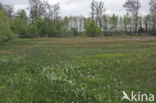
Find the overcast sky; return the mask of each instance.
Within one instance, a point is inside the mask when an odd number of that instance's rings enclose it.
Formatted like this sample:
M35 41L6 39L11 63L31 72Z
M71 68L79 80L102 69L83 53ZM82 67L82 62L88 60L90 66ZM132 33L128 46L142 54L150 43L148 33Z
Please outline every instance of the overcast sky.
M64 16L78 16L82 15L85 16L89 16L90 10L90 4L92 0L47 0L50 4L54 4L58 2L60 3L61 9L61 14L59 15ZM105 3L106 13L109 14L115 13L121 15L125 14L126 12L124 8L123 9L123 4L127 1L125 0L95 0L98 1L103 1ZM16 10L19 9L23 9L27 8L29 3L28 4L28 0L0 0L2 2L5 4L8 4L13 5ZM140 0L140 2L142 6L140 12L141 15L144 15L148 13L149 11L149 1L151 0Z

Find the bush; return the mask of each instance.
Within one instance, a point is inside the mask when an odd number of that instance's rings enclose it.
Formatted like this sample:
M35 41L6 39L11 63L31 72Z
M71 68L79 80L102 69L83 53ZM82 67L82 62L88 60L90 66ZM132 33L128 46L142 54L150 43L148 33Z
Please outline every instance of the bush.
M17 17L12 21L11 26L11 28L13 32L19 34L20 37L26 35L28 32L28 26L27 22L23 19L19 17Z
M79 34L76 28L72 28L71 30L73 35L76 36L80 35Z
M0 41L7 41L13 39L14 35L11 30L9 26L8 19L1 5L0 6Z
M43 37L44 36L46 31L45 30L46 27L44 19L38 19L36 22L36 27L38 31L39 36Z
M101 35L101 31L99 27L98 27L94 21L88 20L90 21L85 21L85 31L87 36L89 36L93 37Z
M49 37L56 37L57 31L56 26L52 23L51 22L48 28L46 33L47 33Z
M28 34L35 35L37 36L39 34L38 29L36 25L37 24L30 24L28 28Z
M141 26L138 31L139 34L144 33L144 30Z

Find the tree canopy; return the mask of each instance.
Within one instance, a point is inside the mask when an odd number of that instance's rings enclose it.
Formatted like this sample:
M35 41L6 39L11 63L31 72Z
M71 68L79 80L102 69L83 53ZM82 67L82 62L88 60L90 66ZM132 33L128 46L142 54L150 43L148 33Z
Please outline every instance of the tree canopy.
M9 21L7 15L4 10L1 4L0 5L0 41L6 41L11 39L15 36L14 35L11 30L9 25Z

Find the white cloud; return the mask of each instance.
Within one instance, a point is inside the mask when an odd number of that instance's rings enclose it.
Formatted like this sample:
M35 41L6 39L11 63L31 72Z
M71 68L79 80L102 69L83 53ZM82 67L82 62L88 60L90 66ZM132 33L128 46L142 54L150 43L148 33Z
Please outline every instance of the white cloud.
M55 4L55 3L59 2L61 7L61 16L80 16L78 15L89 16L90 14L90 4L92 0L45 0L47 1L51 4ZM113 13L121 15L125 14L126 11L125 10L123 7L123 4L127 1L125 0L96 0L99 1L103 1L105 3L106 13L111 14ZM16 10L19 9L23 9L27 7L28 5L28 0L0 0L1 1L6 4L10 4L15 6ZM140 11L140 14L145 15L149 10L149 5L148 7L149 1L150 0L140 0L142 7Z
M28 7L28 5L24 4L19 4L14 6L15 10L22 9L27 9Z

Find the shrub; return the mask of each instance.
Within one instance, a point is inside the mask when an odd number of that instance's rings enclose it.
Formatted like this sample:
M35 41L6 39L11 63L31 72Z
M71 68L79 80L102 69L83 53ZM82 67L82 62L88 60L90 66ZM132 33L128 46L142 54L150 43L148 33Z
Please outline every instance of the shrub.
M38 19L36 22L36 27L38 31L39 36L43 37L44 36L46 31L45 30L46 27L44 19Z
M95 22L91 20L87 20L86 22L85 20L85 32L87 36L89 36L93 37L101 35L101 31L99 27L97 26Z
M56 27L53 23L51 23L48 28L46 33L47 33L49 37L56 37L57 32Z
M9 26L8 19L1 5L0 6L0 41L7 41L13 39L14 35L11 30Z
M38 29L36 25L37 24L30 24L28 28L28 34L34 35L38 35L39 34Z
M28 26L27 22L23 19L19 17L17 17L12 21L11 26L11 28L14 33L19 34L19 36L23 36L27 34L28 32Z

